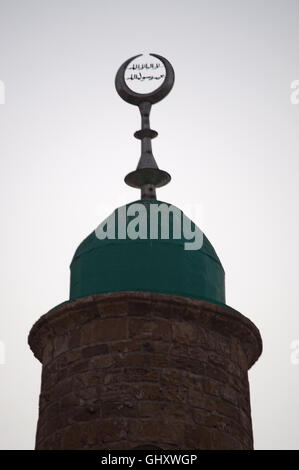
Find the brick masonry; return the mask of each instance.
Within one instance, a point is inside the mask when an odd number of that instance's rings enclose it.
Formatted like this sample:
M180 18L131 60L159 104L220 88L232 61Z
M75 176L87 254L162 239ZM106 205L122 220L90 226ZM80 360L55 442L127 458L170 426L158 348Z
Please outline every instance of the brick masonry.
M248 370L261 354L262 343L259 331L251 321L233 309L198 300L161 294L125 292L92 296L62 304L41 317L33 327L29 336L30 347L43 366L36 444L36 449L129 449L136 448L187 449L251 449L253 445L248 376Z

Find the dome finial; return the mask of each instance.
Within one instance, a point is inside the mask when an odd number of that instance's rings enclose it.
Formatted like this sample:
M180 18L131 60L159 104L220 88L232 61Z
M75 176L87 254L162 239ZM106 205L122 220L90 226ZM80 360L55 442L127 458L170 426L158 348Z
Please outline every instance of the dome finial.
M151 140L159 134L150 128L150 116L151 106L161 100L169 93L173 86L174 82L174 71L172 65L164 57L154 54L149 55L157 60L152 61L145 59L143 55L137 55L127 60L119 69L116 75L115 82L116 89L118 93L123 99L131 104L138 106L141 114L141 130L135 132L134 136L141 141L141 155L136 170L128 174L125 178L125 182L130 186L141 189L141 199L156 199L156 187L161 187L169 183L171 176L165 171L159 169L152 152L152 147Z

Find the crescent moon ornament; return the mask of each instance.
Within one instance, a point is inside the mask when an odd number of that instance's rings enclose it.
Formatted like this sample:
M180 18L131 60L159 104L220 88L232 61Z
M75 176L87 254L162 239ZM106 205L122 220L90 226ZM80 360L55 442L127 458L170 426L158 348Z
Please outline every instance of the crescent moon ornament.
M166 185L171 180L171 176L165 171L159 169L152 153L151 139L156 137L158 133L150 128L150 116L151 106L166 97L173 87L175 77L173 68L169 61L160 55L155 54L151 54L147 60L144 55L140 54L130 58L122 64L117 73L115 79L115 86L118 93L122 99L131 104L138 106L141 114L141 130L135 132L134 136L141 141L141 156L136 170L128 174L125 178L125 182L130 186L141 189L141 199L156 199L156 193L155 188Z
M137 106L144 101L154 104L162 100L171 90L173 86L175 77L174 71L172 66L168 60L161 56L156 54L150 54L151 57L155 57L160 62L155 64L146 62L142 64L138 63L139 61L134 64L134 60L144 56L141 54L134 56L124 62L117 72L115 80L115 86L118 93L121 97L123 99L129 103ZM158 70L161 67L154 67L161 64L158 63L162 63L165 71L165 76L163 82L157 89L151 92L139 93L132 90L127 84L128 80L125 79L126 72L129 65L132 63L132 82L134 79L134 75L136 75L135 80L138 81L144 80L142 83L147 83L153 76L152 80L156 81L158 79L154 77L154 72Z

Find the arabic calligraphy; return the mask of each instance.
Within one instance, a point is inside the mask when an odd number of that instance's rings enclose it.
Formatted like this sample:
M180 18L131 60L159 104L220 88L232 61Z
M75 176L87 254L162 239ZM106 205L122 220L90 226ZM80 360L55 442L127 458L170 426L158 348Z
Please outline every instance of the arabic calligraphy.
M124 78L128 87L135 92L144 94L153 92L160 87L166 78L166 70L163 62L156 58L154 60L152 56L145 54L138 57L134 60L129 63L125 71Z
M138 72L139 73L131 73L128 77L127 75L126 80L130 80L132 81L137 80L142 82L146 80L150 81L153 80L160 80L164 79L165 75L165 74L161 73L160 75L150 74L152 75L145 75L140 71L145 71L152 70L153 72L157 72L157 69L165 67L163 65L163 64L157 62L155 63L134 63L129 67L126 69Z
M161 64L159 63L154 63L156 64L150 63L151 64L145 63L141 64L132 64L132 66L127 68L129 69L127 70L137 70L150 69L154 69L154 70L161 67Z
M141 81L148 80L160 80L165 77L165 74L162 74L158 76L149 75L147 76L143 75L139 72L138 74L132 74L128 77L126 77L126 80L137 80Z

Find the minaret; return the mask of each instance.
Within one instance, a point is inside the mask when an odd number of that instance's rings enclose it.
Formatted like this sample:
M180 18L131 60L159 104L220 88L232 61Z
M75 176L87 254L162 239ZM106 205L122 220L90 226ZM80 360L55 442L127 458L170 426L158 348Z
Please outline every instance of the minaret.
M225 303L224 269L213 247L204 234L177 208L156 199L156 189L170 182L170 174L158 168L152 153L151 139L158 135L150 126L149 118L152 105L163 99L170 91L174 82L173 68L165 58L152 54L149 61L138 55L126 61L119 69L115 82L117 91L124 100L139 107L141 115L141 129L134 134L141 142L141 156L136 170L125 176L126 183L141 190L141 199L118 209L81 243L75 253L71 265L70 299L54 308L40 318L29 333L29 344L34 354L42 364L42 378L36 441L36 449L210 449L253 449L253 443L248 376L248 370L262 353L261 334L251 321ZM189 225L192 230L195 246L184 230Z

